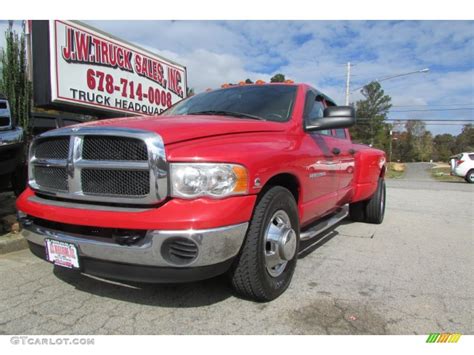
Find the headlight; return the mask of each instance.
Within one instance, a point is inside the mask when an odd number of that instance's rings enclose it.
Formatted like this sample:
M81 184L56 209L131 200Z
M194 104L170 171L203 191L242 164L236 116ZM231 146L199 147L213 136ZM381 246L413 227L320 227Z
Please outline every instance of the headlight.
M208 196L218 198L248 193L247 171L243 166L232 164L220 164L200 163L170 163L171 175L171 193L173 197L190 198L194 198L202 196Z

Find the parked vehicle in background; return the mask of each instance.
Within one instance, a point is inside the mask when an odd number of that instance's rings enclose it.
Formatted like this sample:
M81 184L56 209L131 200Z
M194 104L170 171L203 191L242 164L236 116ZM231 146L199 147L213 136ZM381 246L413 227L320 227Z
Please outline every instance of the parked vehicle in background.
M465 152L454 156L450 158L451 175L462 177L469 183L474 183L474 152Z
M18 195L23 191L26 186L26 163L25 161L26 155L23 129L20 127L16 127L12 119L9 103L5 96L0 94L0 191L11 189Z
M17 201L19 219L23 227L22 232L34 254L56 265L107 278L148 282L184 282L209 278L226 272L235 291L245 297L259 301L269 301L283 293L290 284L299 255L309 250L317 240L315 236L334 226L348 215L355 221L379 224L383 221L385 208L385 155L382 151L351 142L348 127L355 123L353 107L339 107L327 96L305 84L277 83L236 86L202 93L181 101L160 116L115 119L72 126L46 132L33 141L29 159L29 186Z

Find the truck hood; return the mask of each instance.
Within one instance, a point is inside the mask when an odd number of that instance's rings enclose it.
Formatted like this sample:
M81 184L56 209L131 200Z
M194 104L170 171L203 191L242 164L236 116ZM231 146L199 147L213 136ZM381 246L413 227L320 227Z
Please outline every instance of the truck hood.
M278 132L285 131L288 126L283 123L273 122L223 116L194 115L188 116L163 116L135 117L112 119L91 122L79 125L82 127L117 127L152 131L160 134L165 144L171 144L200 138L211 137L222 135L259 132Z

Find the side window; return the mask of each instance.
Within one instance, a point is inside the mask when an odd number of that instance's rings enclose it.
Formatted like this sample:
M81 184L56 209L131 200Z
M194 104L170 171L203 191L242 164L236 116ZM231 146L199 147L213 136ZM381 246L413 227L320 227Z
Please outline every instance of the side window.
M304 115L304 119L306 124L310 124L315 121L323 117L324 113L325 106L323 102L322 98L318 97L314 92L310 91L307 94L306 99ZM321 130L316 132L321 134L328 135L332 134L330 130Z
M469 158L472 160L474 160L474 154L469 154Z
M334 132L334 136L338 138L346 139L346 134L345 129L339 128L340 129L335 129Z

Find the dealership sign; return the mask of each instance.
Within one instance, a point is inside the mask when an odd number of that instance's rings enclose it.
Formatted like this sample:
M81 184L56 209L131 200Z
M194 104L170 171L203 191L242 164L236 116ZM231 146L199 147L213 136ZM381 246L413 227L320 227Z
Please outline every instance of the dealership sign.
M49 39L50 85L49 97L52 104L67 104L83 106L100 111L109 111L147 115L157 115L186 96L186 68L178 64L138 47L117 39L109 35L78 22L54 20L48 22ZM38 41L35 37L33 26L33 41Z

